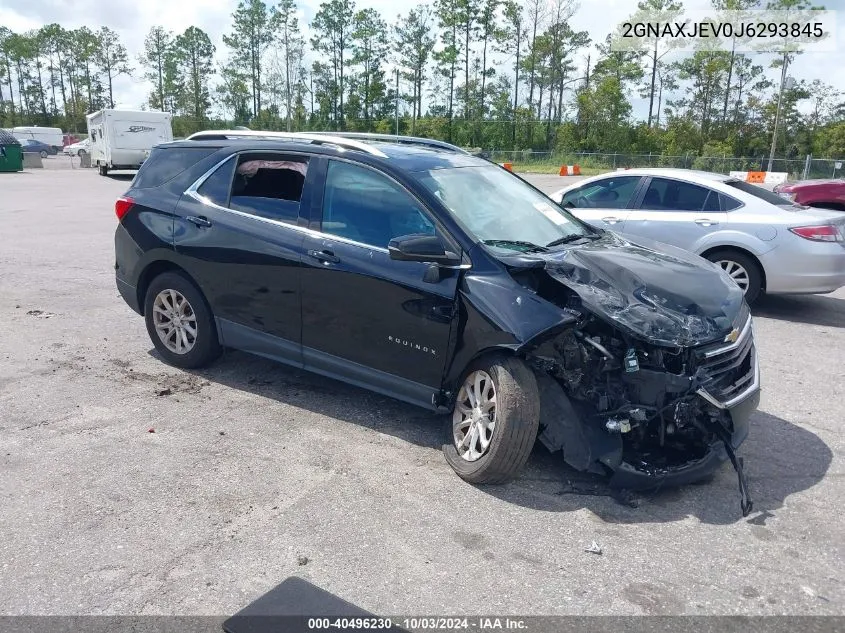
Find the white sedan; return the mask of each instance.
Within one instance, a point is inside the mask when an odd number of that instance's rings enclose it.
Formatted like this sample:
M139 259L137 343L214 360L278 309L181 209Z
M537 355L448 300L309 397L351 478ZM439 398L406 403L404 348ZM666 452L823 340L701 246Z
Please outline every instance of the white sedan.
M90 153L90 139L86 138L76 143L66 146L63 150L63 154L70 156L81 156Z
M549 196L577 217L598 228L614 231L632 240L648 239L686 249L720 265L746 293L746 298L750 304L763 292L774 294L829 293L845 285L845 213L796 205L775 193L726 175L681 169L630 169L587 178Z

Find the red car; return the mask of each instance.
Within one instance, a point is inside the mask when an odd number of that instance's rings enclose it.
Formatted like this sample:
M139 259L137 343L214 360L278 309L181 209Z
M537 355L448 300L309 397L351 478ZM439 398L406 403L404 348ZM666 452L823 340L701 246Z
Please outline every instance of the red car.
M785 198L797 204L813 207L845 211L845 179L821 179L819 180L810 180L792 183L787 183L775 186L774 191Z

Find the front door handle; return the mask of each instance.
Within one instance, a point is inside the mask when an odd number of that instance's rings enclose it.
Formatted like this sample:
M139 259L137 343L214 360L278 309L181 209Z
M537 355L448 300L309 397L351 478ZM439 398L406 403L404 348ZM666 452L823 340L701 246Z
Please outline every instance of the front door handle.
M335 255L332 251L326 250L319 251L315 250L309 250L308 255L313 258L324 263L340 263L340 258Z
M695 223L701 226L714 226L719 224L718 221L713 220L706 218L695 219Z
M200 216L189 216L185 219L199 227L211 227L212 223L206 217Z
M617 223L621 221L620 219L616 217L609 216L607 217L602 218L602 221L608 224L613 224Z

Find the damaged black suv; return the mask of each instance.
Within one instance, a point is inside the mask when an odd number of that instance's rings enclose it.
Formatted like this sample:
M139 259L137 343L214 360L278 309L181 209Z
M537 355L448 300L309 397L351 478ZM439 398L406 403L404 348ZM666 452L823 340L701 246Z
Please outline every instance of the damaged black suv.
M707 476L728 458L735 464L743 488L742 463L733 453L747 434L749 416L759 403L759 374L751 317L741 289L715 264L669 246L630 241L584 224L513 173L450 145L422 139L368 135L279 134L241 131L206 132L155 148L116 207L119 223L115 238L117 287L128 305L144 316L153 345L167 362L187 369L212 363L224 347L236 348L332 377L449 415L444 451L447 461L462 478L473 483L503 483L520 471L537 439L576 469L609 475L611 485L632 489L690 482Z

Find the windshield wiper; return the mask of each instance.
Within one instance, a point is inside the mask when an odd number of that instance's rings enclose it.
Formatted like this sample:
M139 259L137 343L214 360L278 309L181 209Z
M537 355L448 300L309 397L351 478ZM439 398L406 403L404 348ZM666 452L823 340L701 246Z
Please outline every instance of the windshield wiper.
M582 239L586 239L593 240L598 239L602 236L598 234L569 234L571 235L564 236L551 242L546 245L547 248L570 243Z
M489 245L494 246L505 247L505 248L513 246L523 247L526 250L523 252L544 252L548 250L547 248L527 241L500 239L493 239L491 240L483 240L483 243Z

